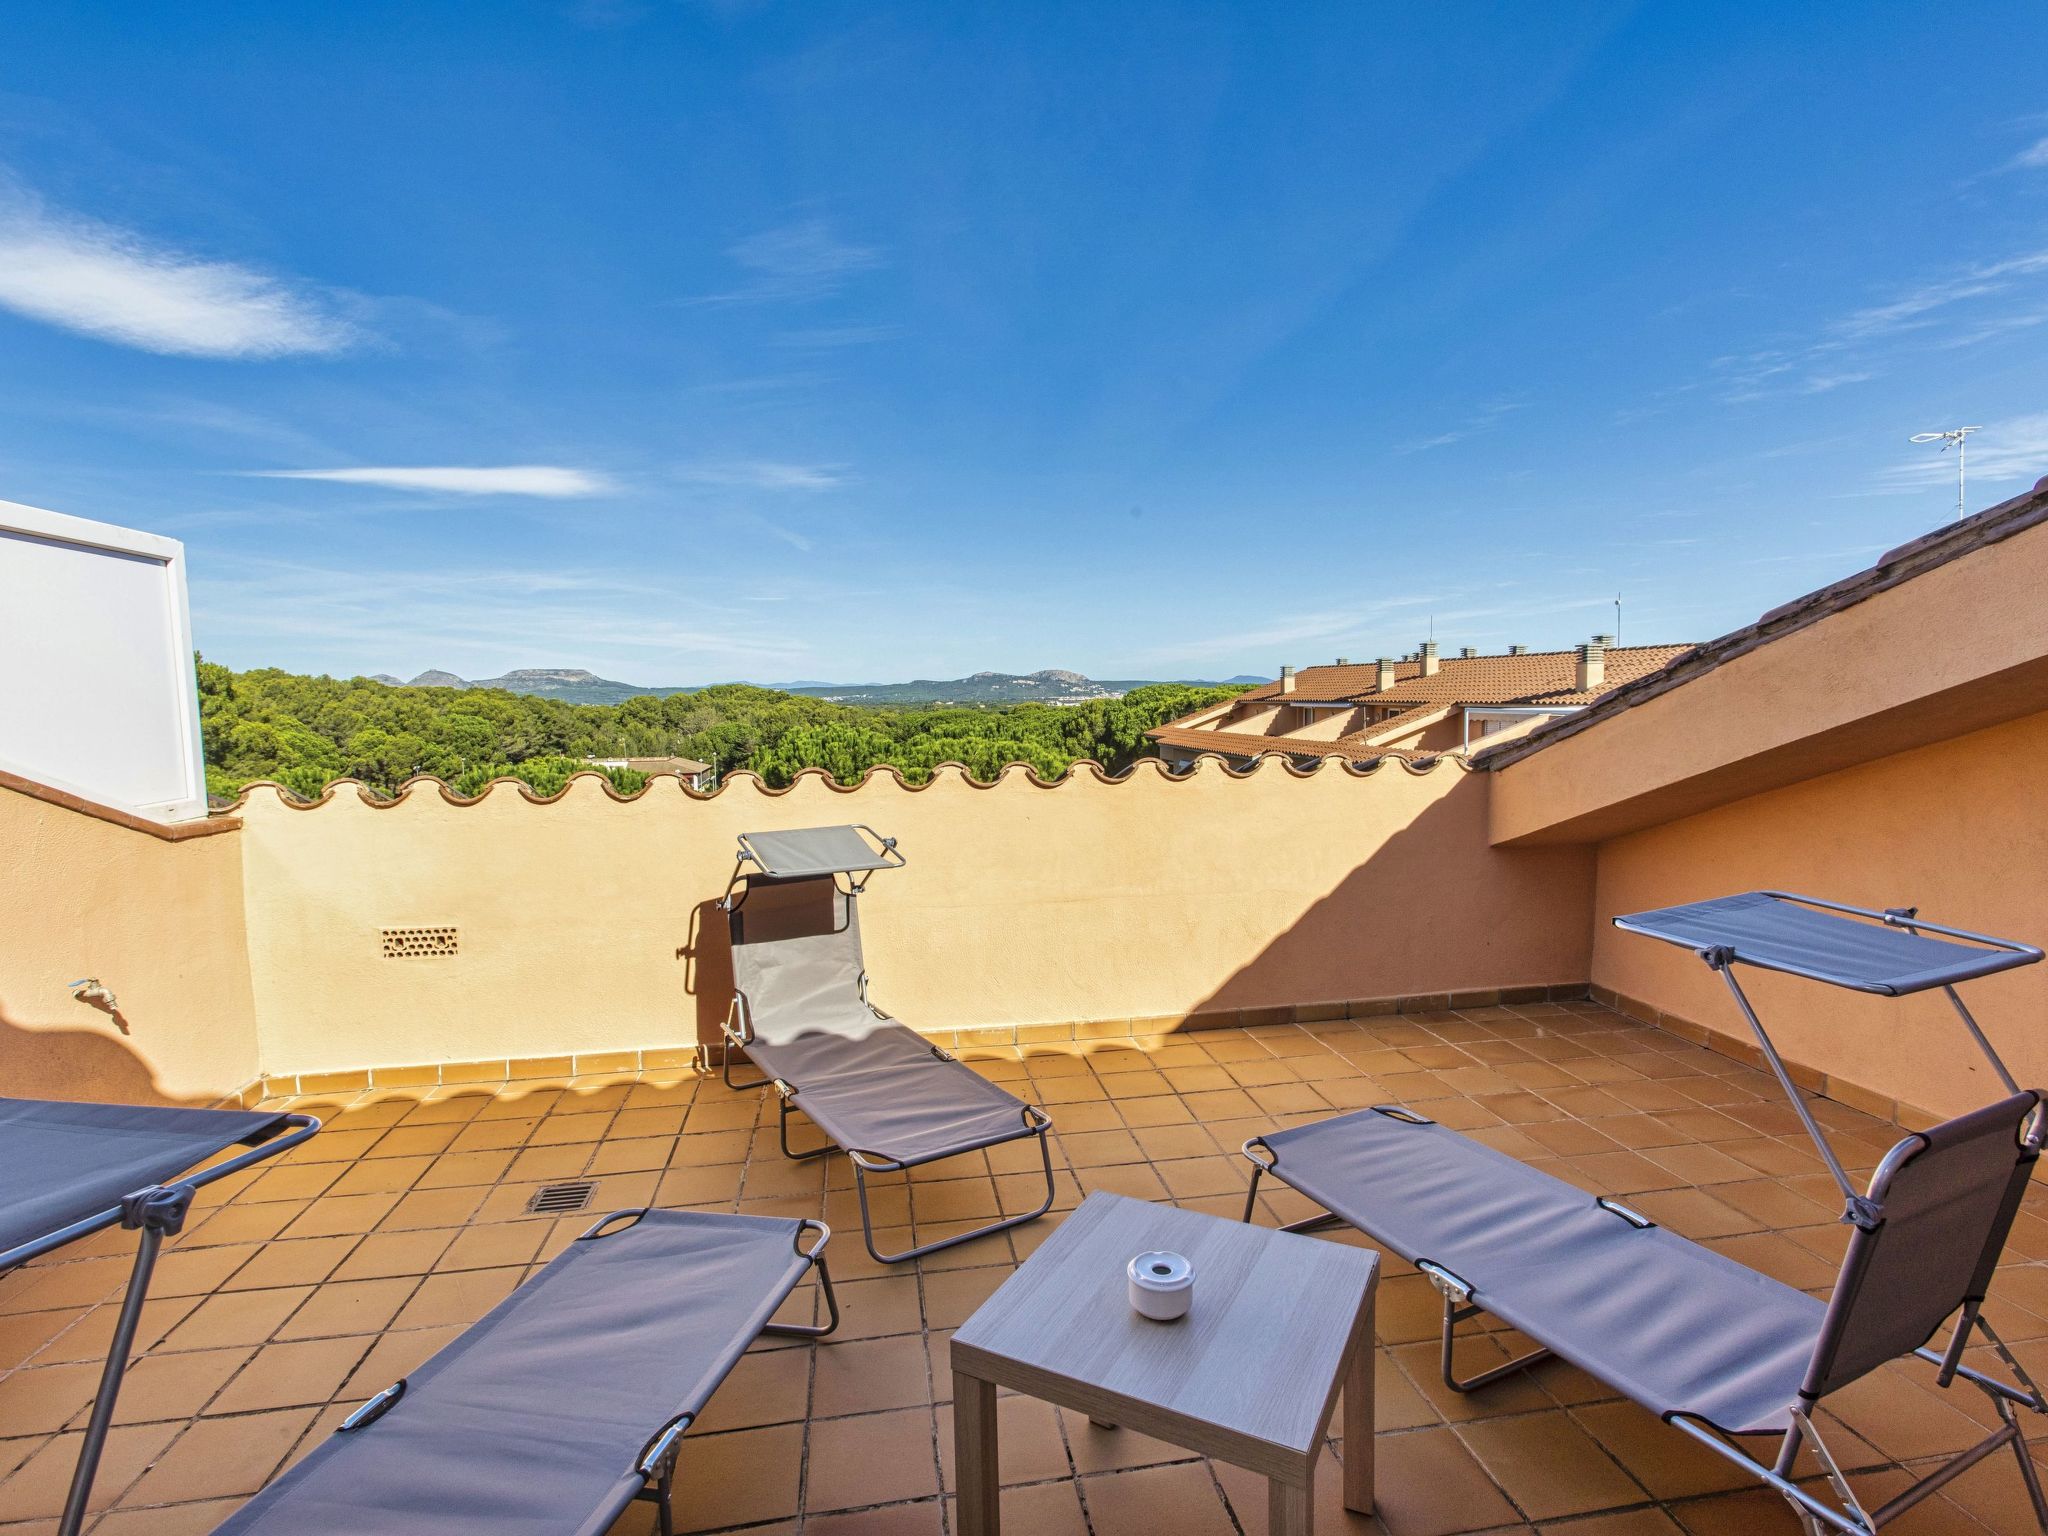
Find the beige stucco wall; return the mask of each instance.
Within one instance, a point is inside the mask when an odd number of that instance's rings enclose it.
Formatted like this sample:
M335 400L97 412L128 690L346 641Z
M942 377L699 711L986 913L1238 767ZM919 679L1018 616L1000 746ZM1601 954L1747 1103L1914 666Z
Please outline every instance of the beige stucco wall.
M2048 935L2048 712L1769 792L1608 842L1599 847L1593 968L1594 983L1706 1027L1747 1038L1745 1026L1720 981L1690 953L1613 929L1613 915L1755 888L1787 889L1874 908L1915 905L1932 921L2042 944ZM1869 998L1799 980L1745 970L1741 980L1786 1056L1909 1107L1952 1113L1995 1097L1996 1085L1939 992L1896 1000ZM1971 983L1963 997L2023 1083L2048 1083L2048 963Z
M742 776L705 801L664 780L625 804L582 777L554 804L536 804L506 783L472 806L451 804L429 783L391 806L371 806L345 785L317 808L294 808L268 787L251 790L243 808L249 937L266 1073L659 1047L707 1039L730 998L722 916L715 911L740 830L863 821L899 840L910 867L876 875L862 910L875 1000L916 1028L1170 1018L1197 1011L1584 981L1593 860L1589 849L1494 850L1486 843L1487 778L1448 764L1423 775L1393 764L1366 775L1331 764L1306 777L1272 762L1240 778L1210 760L1181 780L1148 763L1119 783L1084 769L1052 788L1014 768L994 787L975 787L951 769L914 791L884 771L850 794L813 775L777 796ZM382 959L380 927L450 925L460 929L460 955L431 961Z
M242 1087L257 1074L258 1050L242 908L241 834L236 831L172 842L59 803L0 787L0 844L7 872L0 882L0 1082L9 1096L207 1103ZM114 993L129 1031L71 996L71 981L96 976Z

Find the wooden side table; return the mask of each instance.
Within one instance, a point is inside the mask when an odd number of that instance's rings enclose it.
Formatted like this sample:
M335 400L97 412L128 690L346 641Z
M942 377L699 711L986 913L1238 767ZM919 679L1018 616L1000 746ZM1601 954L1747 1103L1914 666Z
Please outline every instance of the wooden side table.
M996 1393L1000 1386L1130 1428L1263 1475L1269 1480L1269 1527L1274 1536L1307 1536L1313 1525L1314 1472L1340 1386L1344 1401L1344 1503L1353 1512L1371 1513L1374 1388L1373 1316L1379 1257L1373 1252L1109 1194L1093 1193L957 1332L951 1341L960 1526L963 1536L996 1536L1000 1528ZM1137 1315L1128 1304L1126 1265L1135 1254L1160 1248L1183 1253L1196 1274L1192 1311L1180 1321L1159 1324Z

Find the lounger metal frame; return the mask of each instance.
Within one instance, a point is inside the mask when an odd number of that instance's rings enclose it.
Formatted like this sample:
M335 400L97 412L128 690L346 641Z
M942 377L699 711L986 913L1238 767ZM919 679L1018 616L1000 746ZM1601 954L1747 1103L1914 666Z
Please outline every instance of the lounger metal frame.
M137 1248L58 1528L59 1536L76 1536L82 1526L155 1267L164 1239L181 1231L198 1190L296 1146L320 1130L318 1117L290 1113L277 1122L283 1129L241 1153L182 1179L133 1191L113 1206L0 1253L0 1274L116 1225L138 1232Z
M1021 1130L953 1147L918 1158L900 1160L862 1149L844 1148L853 1168L865 1248L877 1262L891 1264L919 1258L1035 1221L1050 1210L1058 1194L1050 1155L1051 1118L1035 1106L1023 1103ZM907 1173L915 1167L1018 1140L1027 1134L1038 1138L1045 1196L1035 1208L944 1238L885 1254L876 1244L867 1181L869 1174ZM834 1143L800 1153L791 1147L788 1134L791 1106L799 1108L800 1087L766 1075L751 1083L736 1082L731 1074L735 1056L743 1054L753 1035L745 993L737 988L722 1027L720 1074L725 1086L738 1092L772 1086L777 1096L778 1142L785 1157L798 1162L826 1156L839 1149ZM742 833L735 870L718 905L731 922L745 902L752 879L777 879L763 867ZM877 843L886 868L901 868L908 862L892 837L883 837L862 823L854 828ZM851 908L875 870L862 871L858 879L846 871L847 888L833 887ZM868 974L863 966L857 978L858 999L879 1022L897 1023L868 1000ZM935 1043L926 1043L932 1055L940 1061L957 1064L957 1059Z
M655 1503L659 1536L675 1536L672 1499L675 1467L683 1439L698 1415L685 1411L653 1433L637 1459L636 1468L646 1483L635 1499ZM827 1308L828 1320L822 1324L766 1323L759 1334L819 1339L836 1331L842 1319L824 1251L832 1233L822 1220L800 1218L797 1231L798 1244L805 1230L814 1230L818 1237L809 1249L796 1249L813 1268ZM337 1426L336 1434L354 1431L377 1421L404 1396L407 1384L403 1377L359 1406ZM622 1232L648 1213L646 1207L610 1212L574 1240L591 1241L610 1234L613 1224L630 1217L626 1226L614 1229Z

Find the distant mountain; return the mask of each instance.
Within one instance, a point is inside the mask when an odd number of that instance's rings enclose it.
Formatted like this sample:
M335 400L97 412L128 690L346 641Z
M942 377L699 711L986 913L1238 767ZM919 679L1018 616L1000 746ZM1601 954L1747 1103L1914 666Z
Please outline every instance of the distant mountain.
M1245 674L1240 674L1227 679L1222 686L1249 685L1262 685L1272 681L1271 678Z
M1069 705L1118 696L1147 684L1147 680L1094 680L1073 671L1049 668L1025 675L985 671L954 680L921 679L900 683L842 684L807 680L771 685L783 691L854 705L905 707L939 704L990 705L1035 701ZM697 691L693 686L641 686L603 678L581 668L523 668L489 679L467 679L440 669L423 672L406 684L388 674L378 674L374 680L394 685L459 689L490 688L584 704L615 704L637 696L666 696ZM1232 683L1265 682L1263 678L1237 677Z
M405 686L403 680L391 674L385 673L371 674L370 680L390 686Z
M790 685L789 691L855 705L913 706L931 704L1004 704L1037 701L1059 704L1072 704L1117 696L1146 684L1141 680L1096 681L1069 670L1047 669L1028 674L1011 674L987 671L952 680L919 679L904 683L824 684Z
M462 689L493 688L522 694L554 698L578 704L614 704L633 697L647 695L663 696L694 691L690 686L646 687L606 679L581 668L531 668L514 670L495 678L467 680L445 670L428 670L413 678L408 686ZM394 683L396 678L379 678Z

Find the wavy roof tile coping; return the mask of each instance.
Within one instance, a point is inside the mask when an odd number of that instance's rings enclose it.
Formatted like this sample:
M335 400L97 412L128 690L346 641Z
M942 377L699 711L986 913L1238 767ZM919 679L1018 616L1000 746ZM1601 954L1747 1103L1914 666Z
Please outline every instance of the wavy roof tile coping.
M1092 760L1082 759L1057 779L1046 779L1022 761L1006 765L993 780L975 779L964 764L948 762L935 765L931 780L911 784L894 765L878 765L866 771L857 785L843 785L822 768L803 769L787 787L773 788L749 770L733 770L718 789L707 793L693 789L676 774L652 775L638 791L622 795L598 770L576 771L556 794L543 796L514 776L498 776L474 796L462 796L437 776L421 775L405 781L392 796L380 795L358 780L343 777L330 782L317 799L304 800L276 781L260 780L247 784L225 815L243 809L253 791L269 789L283 806L296 811L313 811L331 802L344 788L354 788L363 803L377 809L391 809L430 785L445 803L459 807L478 806L500 785L512 786L527 803L547 806L563 799L578 780L595 779L606 796L616 803L631 803L655 791L656 779L673 779L684 798L699 801L713 800L744 779L756 793L779 799L808 779L816 778L834 793L852 795L880 780L908 793L921 792L946 775L977 789L990 789L1015 780L1050 791L1088 771L1097 782L1114 785L1127 783L1148 766L1162 782L1177 783L1192 779L1193 773L1172 773L1160 759L1141 759L1121 773L1111 773ZM1327 770L1357 778L1371 778L1393 762L1412 775L1428 774L1444 763L1469 772L1465 763L1446 756L1417 762L1391 757L1362 764L1335 758L1318 758L1302 766L1275 751L1241 769L1220 753L1204 753L1193 762L1197 770L1213 760L1227 779L1253 778L1269 761L1295 779L1307 779Z

